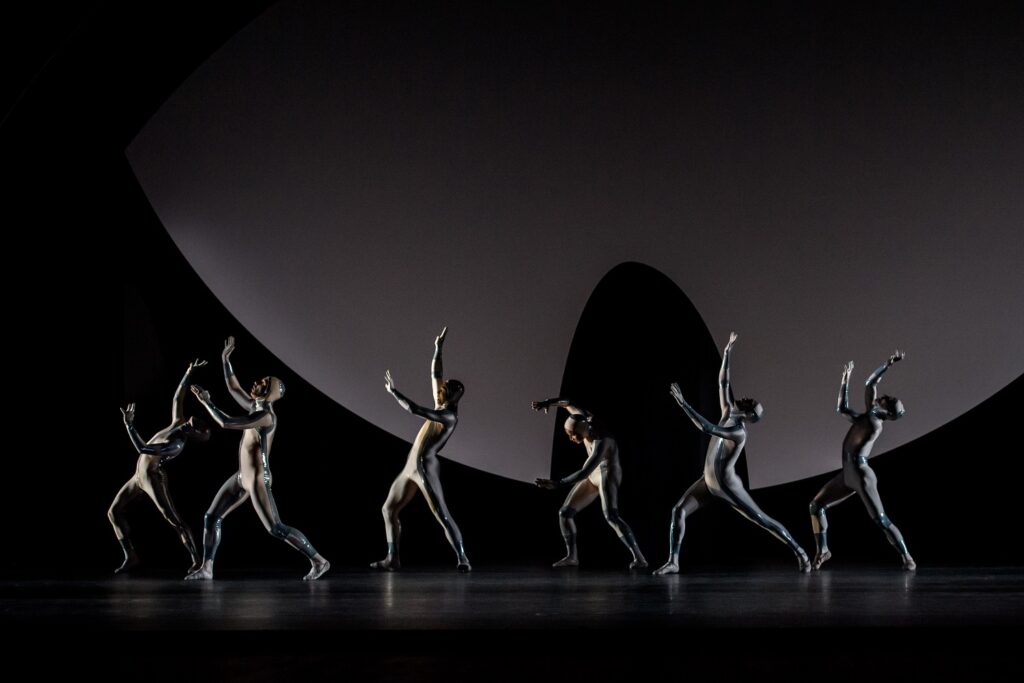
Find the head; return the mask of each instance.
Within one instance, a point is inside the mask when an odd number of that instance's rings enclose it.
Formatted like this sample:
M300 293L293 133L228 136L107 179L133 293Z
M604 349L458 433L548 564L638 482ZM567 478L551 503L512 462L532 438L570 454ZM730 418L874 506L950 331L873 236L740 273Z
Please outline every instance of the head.
M748 397L744 397L735 401L736 410L741 413L744 420L751 423L759 421L763 414L764 410L762 405L756 400Z
M885 395L876 399L874 402L875 413L883 420L896 420L903 416L905 412L905 408L900 400L891 396Z
M183 432L187 438L202 442L209 441L211 434L211 429L209 425L201 419L193 416L186 421L182 427Z
M275 377L269 376L255 382L254 383L249 395L255 400L261 400L269 402L273 402L280 399L285 394L285 385L281 380Z
M564 423L564 429L569 439L574 443L582 443L587 438L592 436L592 423L581 415L570 415Z
M449 379L444 382L439 389L439 404L451 407L456 406L463 395L465 390L463 385L459 380L453 379Z

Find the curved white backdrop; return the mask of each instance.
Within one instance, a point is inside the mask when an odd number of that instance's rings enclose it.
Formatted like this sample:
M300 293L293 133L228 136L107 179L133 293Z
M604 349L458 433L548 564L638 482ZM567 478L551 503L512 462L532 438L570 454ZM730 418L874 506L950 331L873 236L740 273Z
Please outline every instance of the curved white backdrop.
M473 466L525 481L548 474L552 418L531 412L529 401L556 394L575 325L591 290L610 268L629 259L649 264L670 276L690 297L721 346L731 329L739 332L733 375L737 395L753 395L766 405L765 420L751 430L750 482L757 488L835 469L846 424L833 411L843 362L856 360L853 406L861 408L861 381L897 346L908 352L880 386L905 401L907 418L886 428L877 452L894 448L943 424L993 394L1023 371L1024 133L1011 123L1014 96L983 89L970 104L927 86L879 100L857 90L821 91L813 79L791 83L767 66L720 81L698 77L708 65L684 62L665 78L618 76L613 87L583 64L453 61L450 44L431 52L397 49L403 38L348 25L343 10L309 21L305 2L276 6L224 46L169 99L129 148L128 156L153 206L183 254L226 307L293 371L371 423L410 440L418 424L383 390L383 370L390 368L399 388L418 402L428 402L432 340L444 324L450 327L444 369L467 384L460 425L445 454ZM249 378L281 369L249 367L240 356L236 370Z

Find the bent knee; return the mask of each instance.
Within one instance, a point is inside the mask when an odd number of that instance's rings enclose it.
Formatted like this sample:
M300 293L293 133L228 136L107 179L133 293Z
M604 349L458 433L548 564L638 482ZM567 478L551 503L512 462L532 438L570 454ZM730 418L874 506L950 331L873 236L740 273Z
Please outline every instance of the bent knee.
M609 508L603 511L606 521L612 524L617 524L621 522L621 518L619 512L617 508Z
M873 520L876 525L883 529L888 529L892 524L888 517L884 513L877 516L873 516Z
M808 511L810 515L815 516L822 514L827 510L827 506L823 505L816 500L813 500L809 505Z
M560 518L565 519L571 519L575 517L578 511L576 509L569 506L564 506L559 509L559 514Z
M291 530L291 528L279 522L274 524L267 529L270 534L276 538L280 539L284 539L288 537Z

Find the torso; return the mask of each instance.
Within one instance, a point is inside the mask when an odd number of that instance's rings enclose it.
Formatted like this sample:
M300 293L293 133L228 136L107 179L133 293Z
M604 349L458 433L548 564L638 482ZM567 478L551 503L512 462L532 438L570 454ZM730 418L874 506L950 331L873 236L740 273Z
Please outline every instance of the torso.
M407 460L407 469L415 472L421 459L434 457L440 452L455 429L458 419L456 413L448 411L452 418L449 423L436 422L432 420L425 420L418 433L409 452Z
M869 413L865 413L854 418L851 426L843 442L843 468L867 466L867 460L874 444L882 430L882 421Z
M617 443L611 436L604 436L600 438L584 442L588 459L600 446L604 453L601 461L597 468L588 475L588 480L600 489L604 478L611 476L621 476L621 468Z
M740 428L738 435L738 440L734 441L715 436L711 436L704 467L704 479L709 489L713 492L729 487L742 486L742 481L735 471L735 465L745 445L746 429ZM720 421L720 426L727 427L732 427L736 426L730 418Z
M239 476L242 486L248 490L257 481L261 479L268 488L272 481L272 477L269 465L269 455L276 426L276 416L269 406L265 408L254 408L250 414L266 409L272 418L269 425L245 429L239 447Z

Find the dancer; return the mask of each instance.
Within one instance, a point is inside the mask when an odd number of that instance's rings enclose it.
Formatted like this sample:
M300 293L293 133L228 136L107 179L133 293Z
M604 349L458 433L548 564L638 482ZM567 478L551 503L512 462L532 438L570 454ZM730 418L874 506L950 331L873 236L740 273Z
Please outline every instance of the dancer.
M853 423L843 442L842 471L822 487L811 503L809 508L817 549L813 564L814 569L819 569L832 556L827 544L827 524L826 510L856 493L864 504L873 521L879 526L890 543L899 553L904 571L916 570L916 564L910 555L900 531L886 516L877 489L877 477L867 462L874 443L882 431L884 421L900 419L905 411L902 402L891 396L877 397L877 384L888 369L906 355L898 349L887 361L873 372L866 381L865 398L866 413L857 413L849 408L849 383L854 365L851 360L844 368L838 402L837 411Z
M124 561L115 573L126 572L140 562L129 536L129 529L125 516L125 507L142 493L147 495L167 522L176 530L182 543L192 559L191 572L198 568L200 561L191 532L176 510L168 490L168 476L164 469L165 464L181 453L188 439L207 441L210 436L210 427L194 417L184 419L184 406L187 386L192 372L207 363L196 358L188 367L173 397L171 425L156 433L149 441L144 442L134 427L135 403L131 403L122 411L125 427L139 455L134 475L124 484L114 499L108 511L108 518L124 553Z
M800 572L810 571L810 563L806 553L780 523L766 515L753 501L735 470L735 465L744 447L747 436L746 424L759 421L763 413L763 406L752 398L733 399L729 370L732 347L739 336L732 332L724 351L719 382L722 415L717 426L704 418L686 402L678 384L672 384L670 390L673 397L695 425L711 437L706 457L703 477L690 487L673 509L670 531L669 561L653 573L660 575L678 573L680 548L685 531L685 519L715 498L725 501L742 515L786 544L797 555Z
M273 404L285 394L285 386L279 378L269 376L255 382L248 395L242 388L231 366L230 357L235 348L235 338L228 337L222 356L224 376L229 392L239 405L249 411L248 417L231 417L219 410L211 401L209 392L194 384L191 389L210 414L217 425L223 428L243 431L239 452L239 470L222 485L204 518L203 561L201 567L185 577L190 580L208 580L213 578L214 559L221 540L222 519L251 496L256 512L267 531L305 555L311 563L311 570L304 576L304 580L316 580L329 569L330 563L315 550L303 533L282 523L271 491L272 477L269 461L270 451L277 422Z
M592 414L574 405L568 399L552 398L532 403L533 409L547 412L550 407L565 407L570 414L564 425L567 436L574 443L583 443L588 456L581 469L557 481L541 478L535 481L540 488L553 489L566 486L573 486L559 511L559 523L568 554L551 566L555 567L578 567L575 517L578 512L600 497L604 518L633 556L629 569L647 568L647 563L629 526L618 513L618 491L623 478L618 445L614 438L594 422Z
M461 532L447 509L439 476L440 463L437 456L453 433L458 421L458 403L464 393L464 386L460 381L453 379L443 380L442 349L447 331L446 326L436 338L431 374L434 410L417 405L396 389L389 370L385 373L387 391L392 394L402 408L415 415L425 419L408 454L405 466L393 482L382 510L388 547L387 557L370 565L374 568L391 571L400 569L399 543L401 532L399 513L412 499L418 490L422 492L433 514L444 530L445 536L456 554L458 571L467 572L472 569L465 552Z

